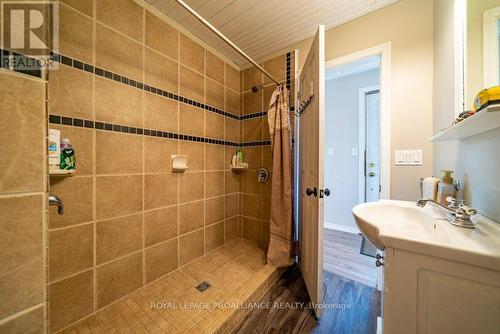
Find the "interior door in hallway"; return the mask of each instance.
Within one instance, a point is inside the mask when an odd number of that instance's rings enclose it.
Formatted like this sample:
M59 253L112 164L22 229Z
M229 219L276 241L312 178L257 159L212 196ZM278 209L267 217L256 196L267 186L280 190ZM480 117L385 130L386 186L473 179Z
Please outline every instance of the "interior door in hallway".
M303 68L300 74L300 91L299 95L301 104L311 101L299 118L299 150L300 154L299 171L299 201L300 205L299 234L299 264L311 301L318 304L323 301L323 244L322 240L323 226L323 154L324 132L324 90L325 80L324 73L325 69L324 48L324 26L319 26L314 40L308 54ZM315 309L317 317L321 316L321 309Z
M365 148L364 185L364 202L369 202L378 201L380 197L381 186L380 179L380 96L378 86L363 91L362 96L363 100L361 113L362 111L365 120L364 124L365 140L364 146Z

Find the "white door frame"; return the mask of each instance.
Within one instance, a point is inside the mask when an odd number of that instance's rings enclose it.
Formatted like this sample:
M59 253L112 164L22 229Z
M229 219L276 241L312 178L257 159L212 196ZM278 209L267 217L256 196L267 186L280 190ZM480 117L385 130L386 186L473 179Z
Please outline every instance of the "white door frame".
M390 199L390 179L391 157L391 42L378 45L327 61L325 65L326 69L355 61L371 56L378 55L381 57L380 68L380 124L381 128L380 131L380 150L381 154L380 161L380 183L382 188L380 195L380 199Z
M366 140L366 94L376 91L380 92L380 85L375 85L373 86L363 87L359 89L358 116L358 184L358 203L365 203L365 190L366 184L365 165L366 163L364 155Z

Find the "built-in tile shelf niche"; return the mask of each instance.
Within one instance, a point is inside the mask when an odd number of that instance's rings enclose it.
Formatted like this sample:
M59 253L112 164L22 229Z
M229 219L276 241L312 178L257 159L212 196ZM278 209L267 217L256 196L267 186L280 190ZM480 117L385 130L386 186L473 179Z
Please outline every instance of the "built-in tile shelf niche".
M499 128L500 128L500 105L494 105L484 109L464 120L441 131L429 139L429 141L443 141L464 139L476 135Z
M49 175L52 176L73 176L75 172L75 170L64 170L61 169L57 170L49 170Z

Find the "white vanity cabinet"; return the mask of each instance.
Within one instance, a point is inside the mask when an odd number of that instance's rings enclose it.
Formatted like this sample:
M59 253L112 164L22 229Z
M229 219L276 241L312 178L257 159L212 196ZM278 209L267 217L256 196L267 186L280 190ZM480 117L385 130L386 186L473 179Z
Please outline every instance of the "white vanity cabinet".
M395 248L386 247L384 262L383 313L383 334L410 334L414 333L423 334L500 334L500 272L483 267L462 263L457 259L453 261Z

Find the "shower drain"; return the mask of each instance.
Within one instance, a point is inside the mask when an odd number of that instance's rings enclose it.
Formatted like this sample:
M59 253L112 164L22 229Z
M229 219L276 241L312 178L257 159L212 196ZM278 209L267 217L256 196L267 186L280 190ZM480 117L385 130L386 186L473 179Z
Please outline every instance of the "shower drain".
M195 288L201 292L203 292L209 288L210 286L210 284L208 282L204 281L202 282L195 287Z

